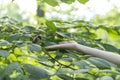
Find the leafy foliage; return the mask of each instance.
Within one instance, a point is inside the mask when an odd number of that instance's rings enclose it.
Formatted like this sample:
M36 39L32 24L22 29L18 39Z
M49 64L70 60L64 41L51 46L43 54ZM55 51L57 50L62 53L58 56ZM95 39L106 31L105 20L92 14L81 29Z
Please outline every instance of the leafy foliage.
M4 79L5 77L11 74L13 70L17 68L19 65L17 62L12 62L14 63L9 64L4 70L0 77L0 79Z
M43 69L40 68L29 64L25 64L24 66L26 70L30 73L30 77L34 79L35 78L36 79L40 79L44 78L49 77L48 72ZM33 76L33 74L34 74L34 75Z
M57 6L58 4L57 0L44 0L46 3L52 6Z
M5 50L0 50L0 56L4 57L8 57L9 56L9 52Z
M77 0L81 3L84 4L90 0Z
M74 51L66 50L46 51L45 46L56 44L60 42L61 41L66 41L73 40L83 45L100 49L114 52L118 55L120 53L120 49L112 44L107 42L103 39L100 37L103 33L101 32L105 32L108 36L117 37L118 37L120 33L120 29L119 26L114 26L110 27L105 25L101 25L95 26L88 22L82 20L80 21L68 21L48 20L44 19L44 21L38 26L33 26L29 25L25 26L21 23L11 18L5 16L5 17L0 18L0 61L1 59L0 66L0 80L97 80L102 79L111 80L116 79L114 80L119 80L120 70L118 66L105 60L87 55L79 55L78 52ZM58 0L45 0L43 1L50 5L54 6L58 5ZM62 2L70 4L76 0L59 0ZM84 4L89 0L79 0L79 2ZM52 1L53 3L50 2Z
M59 1L57 0L44 0L45 3L49 4L49 5L54 7L59 5ZM60 0L60 1L68 4L72 4L75 0ZM84 4L88 2L90 0L78 0L79 3Z
M7 75L7 79L13 79L14 77L9 76L15 74L20 74L15 76L16 78L22 76L23 79L37 80L42 79L62 79L67 80L80 79L87 80L86 75L88 75L91 79L96 79L102 76L106 76L110 75L115 77L114 73L119 74L117 66L105 60L93 57L91 57L88 55L78 55L77 52L67 50L51 51L46 51L44 48L45 46L58 43L59 42L65 40L74 40L81 44L92 47L95 47L101 49L109 50L115 52L119 53L119 49L112 45L103 43L101 39L97 38L97 34L93 32L96 31L100 29L103 29L109 32L108 28L106 28L102 26L94 26L92 25L88 22L80 21L70 22L52 21L48 21L48 20L40 27L36 28L32 26L23 26L13 19L11 21L11 18L7 17L3 17L2 20L7 21L3 23L1 21L0 32L1 33L2 33L0 45L1 49L0 51L2 66L8 65L7 67L0 69L5 72L1 75L1 79L5 79ZM118 30L114 30L114 28L109 30L117 31L119 34L119 28ZM111 70L111 73L110 73L105 69ZM75 30L72 33L71 30ZM111 78L109 77L104 77L107 78ZM15 23L11 23L13 24L10 23L13 22ZM114 68L115 70L112 69Z
M41 46L34 44L30 44L29 43L28 48L31 52L38 52L38 54L41 50Z

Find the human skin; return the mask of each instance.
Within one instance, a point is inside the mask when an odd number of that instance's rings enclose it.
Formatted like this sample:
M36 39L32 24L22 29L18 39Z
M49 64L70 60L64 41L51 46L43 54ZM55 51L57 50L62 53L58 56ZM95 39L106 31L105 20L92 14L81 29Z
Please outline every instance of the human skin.
M76 42L62 42L62 43L54 45L48 46L45 48L48 50L64 49L73 50L80 52L85 54L94 56L100 58L104 59L111 62L120 66L120 55L110 52L101 50L94 48L89 47L79 44Z

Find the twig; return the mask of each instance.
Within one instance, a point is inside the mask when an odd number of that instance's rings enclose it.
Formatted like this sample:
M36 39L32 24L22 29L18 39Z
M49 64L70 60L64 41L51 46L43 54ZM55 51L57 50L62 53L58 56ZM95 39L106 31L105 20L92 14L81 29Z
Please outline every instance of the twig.
M44 51L45 53L46 54L52 59L61 65L62 65L69 68L73 70L77 70L73 68L68 65L66 65L61 63L57 60L51 56L49 54L47 51Z

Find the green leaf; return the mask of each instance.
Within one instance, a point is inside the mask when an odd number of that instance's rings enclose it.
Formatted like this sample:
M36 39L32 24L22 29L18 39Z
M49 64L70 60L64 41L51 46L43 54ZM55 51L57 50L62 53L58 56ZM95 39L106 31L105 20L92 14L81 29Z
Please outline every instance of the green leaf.
M49 57L47 56L43 56L45 55L41 56L41 55L37 57L39 58L38 59L41 61L46 62L44 61L49 61Z
M110 69L111 65L112 66L116 67L117 66L103 59L92 57L88 59L88 61L95 65L97 67L101 69L107 69L105 68Z
M108 76L104 76L100 78L95 79L98 80L114 80L112 77Z
M29 32L32 31L36 30L35 29L34 27L30 26L25 26L25 30Z
M82 73L86 73L91 69L78 69L80 70L75 70L71 73L74 74L78 74Z
M75 80L88 80L90 79L84 78L75 78Z
M14 63L9 64L4 70L2 74L0 76L0 80L5 77L11 74L13 71L14 70L18 67L19 67L19 63L18 62L14 62Z
M70 53L65 53L65 55L66 55L73 58L80 60L80 57L75 54L73 53L75 52L68 52Z
M9 56L9 52L6 50L0 50L0 56L5 57L5 58Z
M106 69L108 70L99 70L99 73L103 73L103 72L116 74L120 74L120 72L119 72L115 70L110 70Z
M29 40L32 39L31 35L27 34L24 34L20 36L20 40L23 41Z
M68 57L69 58L62 58L59 60L70 62L74 61L72 59Z
M56 27L54 23L51 21L46 21L46 26L47 24L48 28L55 32L56 31Z
M75 62L72 64L76 65L82 69L89 68L89 65L83 60L81 61Z
M77 0L81 3L84 4L90 0Z
M24 66L25 70L29 73L31 77L38 79L46 78L50 76L49 75L47 71L39 67L31 65L32 64L24 64Z
M1 41L0 44L0 46L7 46L12 45L7 41Z
M56 75L61 74L65 74L70 73L74 70L72 70L68 68L61 68L57 71Z
M57 1L58 0L44 0L46 3L54 7L54 6L58 6L59 5Z
M59 37L68 38L70 38L68 36L61 32L56 32Z
M28 44L28 47L29 51L34 52L38 52L38 54L41 50L41 46L36 44Z
M7 41L11 41L10 42L14 41L18 41L20 36L20 34L14 34L10 35L7 39Z
M63 2L69 4L73 3L75 0L60 0Z
M72 80L74 79L69 76L65 74L72 74L70 73L74 71L68 68L61 68L57 71L56 75L64 80Z
M118 52L119 50L115 47L109 44L101 44L104 46L105 50L112 52Z
M118 34L117 30L109 29L107 29L107 31L110 37L115 38L119 38L119 32Z
M64 80L73 80L73 78L65 74L61 74L57 75L57 76Z
M55 52L57 53L53 53L56 55L55 59L61 59L63 55L63 54L59 52Z

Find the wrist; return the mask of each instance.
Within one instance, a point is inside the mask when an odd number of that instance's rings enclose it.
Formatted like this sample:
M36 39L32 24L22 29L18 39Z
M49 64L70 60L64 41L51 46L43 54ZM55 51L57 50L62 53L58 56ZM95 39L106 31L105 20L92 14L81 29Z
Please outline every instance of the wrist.
M76 42L74 42L73 48L74 50L78 50L79 44Z

